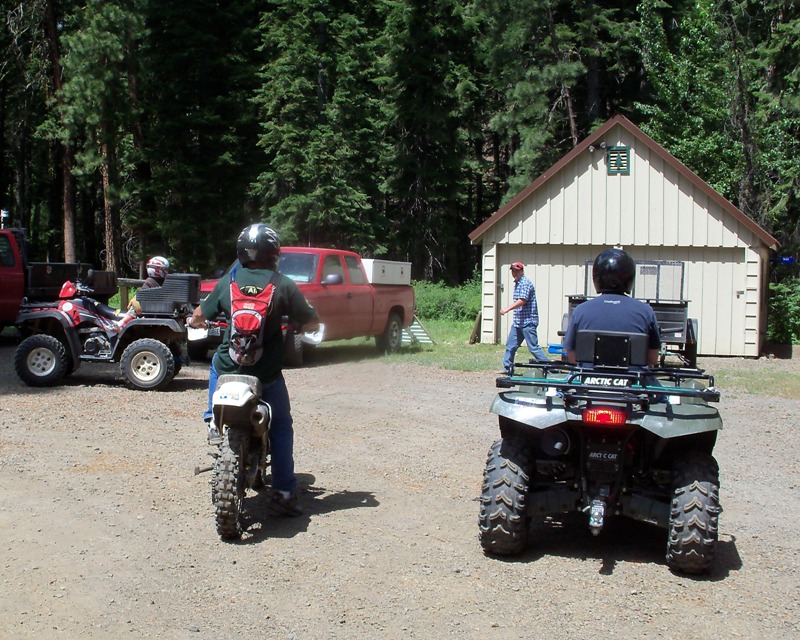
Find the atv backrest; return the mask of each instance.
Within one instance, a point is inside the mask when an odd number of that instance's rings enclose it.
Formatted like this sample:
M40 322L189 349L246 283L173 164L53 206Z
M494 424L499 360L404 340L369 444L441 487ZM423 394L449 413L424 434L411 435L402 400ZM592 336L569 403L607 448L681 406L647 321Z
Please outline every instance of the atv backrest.
M576 361L580 363L589 363L595 366L627 368L633 366L648 366L648 338L647 334L604 331L583 330L577 332L576 341Z

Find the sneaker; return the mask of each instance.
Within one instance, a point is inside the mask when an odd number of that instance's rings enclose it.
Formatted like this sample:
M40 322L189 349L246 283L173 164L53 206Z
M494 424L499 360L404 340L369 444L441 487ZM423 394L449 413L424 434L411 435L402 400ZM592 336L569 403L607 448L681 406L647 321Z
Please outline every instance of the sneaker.
M207 441L210 446L219 447L222 443L223 439L221 434L216 425L213 419L207 421Z
M276 513L290 517L296 517L302 515L303 511L298 504L298 497L296 491L286 492L275 490L272 496L270 507Z

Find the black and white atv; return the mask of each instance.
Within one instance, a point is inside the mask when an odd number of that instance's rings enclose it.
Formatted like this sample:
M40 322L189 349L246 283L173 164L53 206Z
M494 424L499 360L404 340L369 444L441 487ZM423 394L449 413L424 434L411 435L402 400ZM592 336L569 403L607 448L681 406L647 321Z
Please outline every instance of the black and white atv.
M590 531L598 536L609 518L618 515L654 524L667 530L666 563L672 570L693 574L711 571L718 536L719 500L719 468L712 452L722 423L718 410L708 404L720 401L713 377L696 368L646 366L647 336L601 332L579 332L576 348L579 362L592 364L580 366L563 363L516 365L512 375L496 379L500 390L490 410L498 415L501 437L490 448L484 474L479 519L480 543L487 554L512 555L520 553L529 543L531 518L577 511L584 513Z

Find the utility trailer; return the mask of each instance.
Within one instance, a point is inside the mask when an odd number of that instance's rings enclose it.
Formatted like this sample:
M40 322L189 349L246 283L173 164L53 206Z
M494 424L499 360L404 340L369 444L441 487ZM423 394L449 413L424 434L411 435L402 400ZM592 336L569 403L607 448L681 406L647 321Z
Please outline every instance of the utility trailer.
M683 299L685 263L678 261L656 260L637 260L636 265L636 274L632 296L650 305L654 310L659 326L662 341L661 364L663 366L668 355L673 355L680 359L685 367L696 368L698 326L697 319L688 317L688 300ZM582 294L568 295L568 313L564 315L559 335L564 337L573 310L580 304L596 296L592 278L593 259L585 262L584 290Z

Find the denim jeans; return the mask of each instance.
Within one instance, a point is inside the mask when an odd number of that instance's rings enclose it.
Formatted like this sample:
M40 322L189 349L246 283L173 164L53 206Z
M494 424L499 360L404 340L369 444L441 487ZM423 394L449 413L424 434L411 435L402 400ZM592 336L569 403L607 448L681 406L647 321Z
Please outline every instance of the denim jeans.
M534 358L538 360L549 360L545 352L538 343L537 328L536 324L531 323L521 327L514 325L511 327L506 344L506 350L503 362L503 366L506 371L509 371L513 365L515 353L524 341Z
M297 481L294 471L293 448L293 422L288 391L283 377L280 373L277 378L271 382L266 384L262 383L262 399L271 406L272 417L269 433L271 449L271 463L272 485L273 490L294 491L297 485ZM217 386L218 375L215 365L216 353L210 365L209 380L208 406L203 418L207 421L211 419L213 394Z

